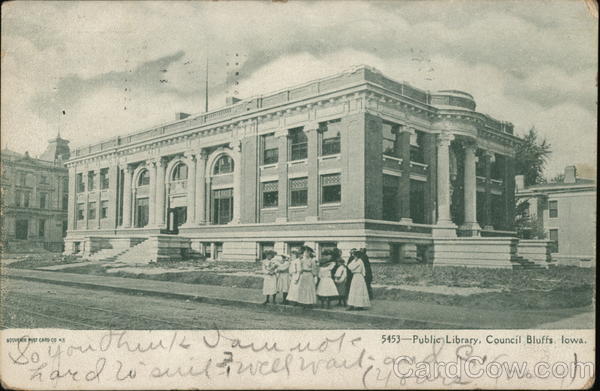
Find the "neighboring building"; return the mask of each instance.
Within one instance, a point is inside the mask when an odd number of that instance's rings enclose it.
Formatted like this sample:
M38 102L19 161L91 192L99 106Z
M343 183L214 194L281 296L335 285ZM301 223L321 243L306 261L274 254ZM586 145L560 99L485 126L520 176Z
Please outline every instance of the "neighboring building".
M576 166L569 166L565 168L563 181L555 183L547 183L529 186L525 186L522 175L516 177L517 190L516 195L518 204L522 205L523 213L519 218L523 220L524 231L522 235L527 239L547 239L555 241L552 258L564 264L577 264L581 260L592 260L595 266L596 248L596 182L591 179L577 178Z
M63 239L66 235L67 225L68 190L68 172L63 163L70 157L68 142L58 136L50 141L47 149L37 158L30 157L28 153L21 154L5 149L0 152L2 172L1 179L1 209L2 247L5 252L15 252L43 249L54 251L63 251Z
M306 242L318 251L336 245L345 253L352 248L366 247L374 260L392 260L423 255L436 237L477 236L513 236L514 184L514 151L519 139L513 135L513 125L477 112L473 96L453 90L430 93L390 79L372 68L361 66L349 71L274 93L231 103L224 108L193 116L178 112L176 121L74 150L68 165L70 182L69 219L66 252L91 254L101 249L131 246L150 237L156 242L187 246L210 257L234 260L256 260L266 248L288 252Z

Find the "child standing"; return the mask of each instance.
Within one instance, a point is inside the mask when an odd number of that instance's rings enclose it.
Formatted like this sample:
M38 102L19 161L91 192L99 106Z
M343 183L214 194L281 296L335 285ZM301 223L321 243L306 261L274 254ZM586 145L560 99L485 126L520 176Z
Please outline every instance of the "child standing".
M277 284L277 278L276 274L277 264L273 259L276 254L274 251L269 251L265 253L266 258L262 261L263 285L263 295L267 296L263 305L269 304L269 296L273 295L273 303L275 303L275 298L277 291L276 282Z
M290 269L290 262L287 256L282 255L274 258L279 258L277 264L277 278L276 283L277 293L282 293L283 299L282 303L287 305L287 299L290 282L289 267Z
M337 290L336 286L332 278L332 270L336 264L331 259L330 254L327 254L321 261L320 267L318 272L319 280L316 293L320 302L320 307L325 307L325 302L328 308L330 308L330 303L332 299L336 298L339 294Z
M299 285L299 281L301 270L300 253L297 251L292 251L292 259L290 263L289 270L289 279L290 283L288 291L287 301L293 302L295 306L298 299Z

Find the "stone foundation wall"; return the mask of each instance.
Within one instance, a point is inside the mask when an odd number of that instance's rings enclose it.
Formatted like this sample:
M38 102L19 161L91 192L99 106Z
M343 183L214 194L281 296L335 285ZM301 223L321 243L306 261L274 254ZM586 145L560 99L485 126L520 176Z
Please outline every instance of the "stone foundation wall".
M478 267L501 268L512 268L514 263L510 262L517 256L517 238L493 238L470 237L466 238L452 238L434 239L434 267L439 266L455 266Z

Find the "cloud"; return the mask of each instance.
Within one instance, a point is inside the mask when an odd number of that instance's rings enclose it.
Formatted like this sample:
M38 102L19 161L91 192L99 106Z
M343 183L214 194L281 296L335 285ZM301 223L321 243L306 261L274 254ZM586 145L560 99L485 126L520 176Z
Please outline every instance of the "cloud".
M59 130L76 145L142 128L171 119L176 111L199 112L203 106L205 62L209 56L211 108L222 106L227 88L226 63L233 58L239 59L240 84L238 96L245 97L265 93L330 74L362 62L376 67L388 75L426 89L460 89L474 94L480 111L514 122L521 133L534 124L554 143L556 161L566 161L574 142L590 155L589 137L595 137L597 46L597 19L590 17L583 2L536 1L374 2L329 2L85 2L9 3L3 6L2 53L2 131L13 149L42 152L46 140ZM567 145L560 140L565 128L571 136Z

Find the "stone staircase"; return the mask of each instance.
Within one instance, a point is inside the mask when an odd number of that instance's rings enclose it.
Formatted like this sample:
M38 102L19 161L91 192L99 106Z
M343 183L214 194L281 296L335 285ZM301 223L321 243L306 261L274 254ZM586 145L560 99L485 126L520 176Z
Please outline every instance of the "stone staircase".
M146 240L134 246L127 249L123 253L119 254L116 259L120 262L131 264L146 264L152 261L156 261L156 248L154 242L153 244L150 240Z
M539 262L529 260L521 256L515 255L511 258L511 262L513 266L513 270L538 269L543 269L548 267Z
M115 248L103 249L96 252L84 258L89 261L104 261L109 262L114 261L121 255L129 250L131 248Z

